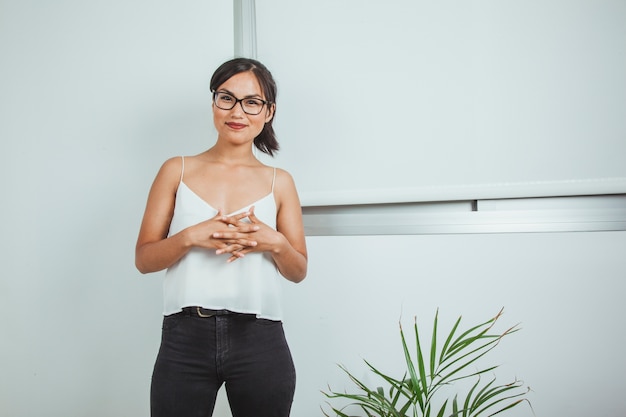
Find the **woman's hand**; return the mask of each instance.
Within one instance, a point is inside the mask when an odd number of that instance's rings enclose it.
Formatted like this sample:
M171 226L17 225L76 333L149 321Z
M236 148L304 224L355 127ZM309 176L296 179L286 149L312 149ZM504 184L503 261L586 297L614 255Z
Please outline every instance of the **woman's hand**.
M226 232L217 232L213 234L213 238L221 240L227 245L215 251L218 255L228 253L232 255L226 262L232 262L239 258L243 257L250 252L269 252L277 250L286 240L283 235L270 227L258 219L254 213L254 207L251 207L249 211L238 215L224 218L223 221L228 223L231 227ZM246 217L249 219L249 223L241 221Z
M241 221L250 215L246 212L231 216L226 216L219 212L212 218L188 228L187 233L192 245L198 247L209 249L216 249L216 254L229 253L236 253L245 247L251 247L256 245L255 241L250 239L250 234L258 230L257 226Z

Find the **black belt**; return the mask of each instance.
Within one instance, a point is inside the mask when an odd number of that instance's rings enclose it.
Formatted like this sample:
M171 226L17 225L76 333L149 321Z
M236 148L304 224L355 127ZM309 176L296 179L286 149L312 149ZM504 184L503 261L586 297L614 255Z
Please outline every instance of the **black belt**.
M208 309L200 307L195 306L193 307L187 307L183 308L181 313L179 313L187 316L196 317L206 318L231 314L237 314L227 310L223 309L219 310Z

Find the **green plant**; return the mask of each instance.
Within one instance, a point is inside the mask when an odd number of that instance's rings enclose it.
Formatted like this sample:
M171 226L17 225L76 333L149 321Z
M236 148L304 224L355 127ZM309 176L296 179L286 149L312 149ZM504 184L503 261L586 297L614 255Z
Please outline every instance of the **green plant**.
M492 416L510 409L524 402L528 402L526 395L530 389L524 387L524 383L518 379L506 384L497 384L494 376L485 381L484 375L491 373L499 366L480 366L479 360L498 345L503 338L519 330L518 326L514 326L500 333L493 332L493 327L502 314L502 309L496 316L463 332L459 331L461 316L457 319L440 348L437 342L438 338L438 310L435 315L429 353L427 357L420 342L420 335L416 319L414 324L415 342L414 358L411 353L403 330L400 323L400 333L406 368L403 378L396 379L380 371L365 360L367 367L387 385L387 389L380 387L372 389L358 379L344 367L340 366L359 390L357 393L337 392L330 390L322 393L329 399L349 400L349 404L338 408L331 407L332 412L341 417L351 417L344 413L348 406L357 406L369 417L474 417L482 415ZM465 394L446 395L445 390L457 391L460 384ZM324 415L329 416L323 409Z

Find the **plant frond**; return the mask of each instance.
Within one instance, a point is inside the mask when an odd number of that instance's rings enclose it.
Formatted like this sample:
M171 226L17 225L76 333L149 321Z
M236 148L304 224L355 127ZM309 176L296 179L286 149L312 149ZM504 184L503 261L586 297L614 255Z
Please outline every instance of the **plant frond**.
M422 393L426 392L426 388L425 381L421 381L417 374L416 370L407 345L405 336L401 326L400 328L400 332L403 350L405 356L405 360L413 391L414 392L418 392L418 391ZM420 408L423 412L425 406L424 401L423 394L421 394L416 396L416 399L420 406ZM419 354L417 360L420 361Z
M426 370L425 372L426 367L422 349L421 346L416 318L415 317L414 325L414 329L416 348L417 352L416 354L416 358L418 366L419 374L423 392L427 392L428 389L426 375Z
M429 356L425 356L420 337L422 333L415 317L414 324L415 349L410 348L406 335L400 322L400 336L406 369L401 379L385 373L366 360L363 360L371 372L380 378L383 386L371 388L352 374L344 366L339 365L357 389L356 393L327 391L322 393L329 399L342 399L350 403L341 409L331 408L340 417L348 417L343 410L350 406L358 407L368 417L459 417L476 417L483 415L493 416L511 409L524 402L531 404L525 396L531 389L523 390L524 383L518 379L506 384L497 384L495 375L490 379L485 380L482 376L496 370L498 365L483 366L480 360L497 347L503 338L519 330L518 324L500 332L494 332L494 326L503 313L502 309L492 318L466 330L460 332L462 316L459 316L443 340L445 340L439 351L438 337L440 332L439 313L437 308L432 325ZM467 393L461 396L457 393L451 398L441 398L443 388L454 387L455 383L469 378L476 378L475 382L470 385Z
M429 363L430 376L435 375L436 363L436 355L437 341L438 319L438 314L439 310L437 308L435 315L432 334L431 338L430 357L430 365Z
M462 316L459 316L448 335L446 340L442 348L439 360L440 363L445 361L444 356L448 350L454 336L461 322Z

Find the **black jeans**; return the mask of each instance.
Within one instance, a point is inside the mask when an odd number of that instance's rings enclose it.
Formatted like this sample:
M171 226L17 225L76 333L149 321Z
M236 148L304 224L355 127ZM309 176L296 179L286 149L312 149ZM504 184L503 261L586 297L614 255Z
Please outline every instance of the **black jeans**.
M289 417L295 386L295 370L281 322L261 319L248 315L231 314L204 318L176 314L164 317L161 346L156 361L152 378L151 395L151 417L210 417L213 411L218 390L224 382L233 417Z

